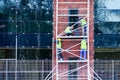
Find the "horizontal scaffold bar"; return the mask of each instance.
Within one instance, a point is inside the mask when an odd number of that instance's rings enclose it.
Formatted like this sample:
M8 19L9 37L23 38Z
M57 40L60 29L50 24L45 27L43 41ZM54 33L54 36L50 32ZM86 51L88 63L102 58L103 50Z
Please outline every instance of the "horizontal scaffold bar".
M60 8L57 10L70 10L67 8ZM87 8L78 8L78 10L87 10ZM72 10L74 10L73 8Z
M80 14L74 15L64 14L60 14L57 16L87 16L87 14Z
M72 62L88 62L88 60L61 60L63 61L58 61L58 62L62 63L66 63L69 62L67 63Z
M72 39L73 38L79 39L83 38L81 39L86 38L88 37L86 36L57 36L57 38L60 38L65 39L63 38L68 39Z
M87 2L78 2L74 1L76 2L58 2L58 4L87 4Z

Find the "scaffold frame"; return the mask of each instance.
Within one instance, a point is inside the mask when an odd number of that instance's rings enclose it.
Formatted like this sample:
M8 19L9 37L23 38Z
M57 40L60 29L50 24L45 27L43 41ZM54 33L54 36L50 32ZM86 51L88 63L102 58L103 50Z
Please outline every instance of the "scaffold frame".
M67 73L68 74L75 71L79 70L83 68L86 68L87 71L86 78L85 77L83 78L75 79L78 80L84 79L91 80L92 78L98 80L102 80L97 74L91 66L90 68L90 58L89 45L90 47L89 42L89 36L90 36L89 32L89 28L90 24L89 25L90 15L90 0L86 0L86 2L82 1L84 2L69 2L71 1L63 2L59 2L59 0L56 0L56 2L54 2L55 6L55 16L54 14L55 18L55 34L54 32L55 36L53 38L53 51L55 48L55 53L56 57L52 56L54 58L52 59L57 61L54 61L53 62L53 68L52 70L47 76L44 80L51 80L49 79L56 80L60 80L59 78L66 75L63 75ZM82 39L86 39L87 41L87 57L86 61L83 57L82 60L61 60L63 61L58 60L58 56L57 52L59 51L57 48L57 39L60 38L62 42L63 41L79 41ZM75 16L82 17L87 20L87 30L86 34L88 35L70 36L64 36L65 33L63 32L65 31L59 32L58 28L59 24L65 23L65 24L69 22L63 21L64 22L59 21L59 19L58 18L62 16L63 17ZM87 4L87 6L86 6L87 8L78 8L78 10L85 10L88 12L85 14L72 15L66 14L59 14L60 9L62 11L66 10L65 11L69 9L65 8L59 8L59 4ZM76 63L74 62L79 63L83 63L84 65L76 67L78 68L73 69L63 72L59 73L59 71L60 71L58 67L60 66L58 65L64 65L64 63ZM78 49L79 50L71 49L74 47L80 45L80 42L78 43L73 45L65 49L63 48L61 48L61 53L64 52L68 53L68 54L76 56L74 57L79 57L79 55L77 55L73 52L75 51L79 51L79 52L82 50ZM77 22L74 23L76 24L73 24L73 26L79 23L79 21ZM49 77L48 77L51 73L53 75ZM93 75L94 73L97 77L97 78L93 76L95 75ZM74 30L80 29L80 27L79 27ZM66 78L64 79L62 80L69 80ZM56 42L55 44L54 46L54 42Z
M56 49L56 80L59 80L59 76L61 75L58 75L58 70L59 72L58 66L60 63L73 62L78 62L79 64L79 62L83 63L87 63L84 65L87 66L87 80L90 80L90 71L89 64L90 66L89 60L90 62L89 55L89 10L90 4L89 0L87 0L87 2L69 2L71 1L67 2L59 2L59 0L56 0L56 39L54 40L57 40L57 38L67 39L68 40L72 38L72 41L75 41L75 39L86 38L87 40L87 57L88 55L87 60L75 60L71 61L67 60L68 61L64 60L66 61L62 60L64 61L59 61L57 55L57 47ZM62 36L63 33L64 35L64 31L59 34L58 33L58 24L59 22L58 17L59 17L62 16L64 17L65 16L69 17L67 16L83 16L84 18L84 15L86 19L87 17L87 27L88 25L87 30L87 36ZM58 5L61 4L67 4L65 3L69 4L67 3L72 4L86 4L87 3L87 14L82 14L74 15L64 14L60 14L57 12L61 9L59 9ZM72 46L66 49L67 50L62 49L62 53L64 51L68 52L68 53L73 55L79 57L79 56L71 52L69 52L69 48L70 49L75 46L78 45L80 45L80 43L77 44ZM75 26L78 22L79 23L79 21L75 23ZM79 10L82 10L82 8L79 8ZM77 29L80 28L79 26ZM64 9L62 9L60 10L64 10ZM78 50L76 51L81 51L79 50ZM77 70L79 68L78 66ZM81 66L80 69L82 69ZM68 9L65 9L65 11L66 10ZM57 46L57 42L56 45ZM82 67L84 67L83 65ZM61 74L63 74L62 72Z

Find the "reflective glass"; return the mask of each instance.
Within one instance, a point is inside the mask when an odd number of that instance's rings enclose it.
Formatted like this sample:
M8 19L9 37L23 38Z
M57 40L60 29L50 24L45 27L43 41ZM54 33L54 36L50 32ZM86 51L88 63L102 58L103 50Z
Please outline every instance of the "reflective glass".
M95 34L99 33L106 34L120 34L120 22L103 22L97 21L99 22L95 23L94 28L95 26Z
M9 33L7 34L0 34L0 47L9 47L7 48L11 47L15 47L15 34Z
M15 43L16 37L14 36L17 36L17 42L18 47L23 47L21 46L28 47L33 47L31 46L39 47L39 48L51 46L52 39L53 16L53 0L0 0L0 34L1 40L0 38L1 44L0 42L0 47L5 47L7 46L16 48L15 47ZM50 37L48 37L48 34L50 34ZM49 41L46 40L50 39L49 40ZM50 40L51 42L49 42ZM47 41L44 41L45 40Z
M119 44L120 44L119 40L120 28L120 14L119 16L120 10L120 4L119 6L120 0L95 0L94 9L94 16L95 14L94 21L94 26L95 30L94 28L95 36L94 34L95 40L95 47L100 47L104 48L102 47L106 48L110 47L112 48L116 47L120 47Z
M48 34L44 33L39 34L33 33L35 34L27 34L23 33L25 34L18 34L18 47L24 47L22 48L26 47L31 48L36 48L37 47L38 48L43 47L41 48L45 48L49 47L49 49L52 45L52 41L51 37L52 39L52 34Z
M120 10L115 10L101 9L97 9L96 13L95 11L97 21L101 21L110 22L120 22L120 14L119 16ZM98 15L99 15L99 16L98 17Z
M53 19L52 14L53 16L53 9L52 0L16 0L18 1L12 0L6 0L8 1L1 0L0 3L1 4L0 9L0 32L5 32L20 33L18 32L22 33L26 32L27 33L32 33L34 32L39 33L44 32L51 33L52 31L52 27ZM6 29L8 30L3 30ZM19 27L16 27L17 26Z
M95 7L100 8L113 9L120 9L120 4L119 6L120 0L94 0L95 2Z
M29 49L31 48L27 49L18 49L18 59L23 60L24 60L28 59L26 60L31 59L29 60L34 59L40 60L45 59L47 60L52 58L51 49L36 49L38 48L34 49Z
M120 21L120 14L119 16L120 10L120 4L119 6L120 0L95 0L95 6L94 4L95 12L94 10L95 14L95 19L99 20L100 21L115 21L116 22Z
M120 34L95 34L95 41L94 46L97 48L107 48L105 47L110 48L118 48L119 47L120 49Z

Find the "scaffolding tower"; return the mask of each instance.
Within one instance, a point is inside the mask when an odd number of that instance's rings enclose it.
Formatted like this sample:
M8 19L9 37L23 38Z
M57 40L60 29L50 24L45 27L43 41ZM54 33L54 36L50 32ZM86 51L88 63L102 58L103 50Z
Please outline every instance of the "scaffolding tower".
M89 0L84 0L82 1L78 0L74 2L70 1L68 1L64 2L56 0L56 40L59 38L61 39L62 44L61 53L64 58L64 56L66 57L62 60L59 60L58 57L59 52L57 48L57 47L56 48L56 80L87 80L91 80L90 74L90 67L89 69L90 62L89 55L90 57L89 50L89 12L90 4ZM74 22L70 22L74 24L70 25L69 26L69 27L73 27L72 30L72 35L68 36L66 34L64 31L65 29L70 23L69 21L61 22L65 20L62 20L70 17L72 16L74 19L74 16L79 18L78 19L78 20ZM86 39L87 43L87 56L86 60L82 55L80 55L81 50L80 47L82 39ZM80 18L85 19L87 23L86 25L80 25ZM70 7L72 8L68 8L72 10L73 10L73 14L65 13L69 10L65 7ZM86 26L87 30L85 36L83 32L84 26ZM65 6L63 9L60 5L64 5ZM60 25L64 25L61 27L62 29L61 31L60 29ZM75 10L78 10L78 14L74 12L76 11ZM74 27L77 25L77 26L75 29ZM67 47L63 47L66 45L67 45ZM57 46L57 41L56 44L56 45ZM85 8L84 6L85 4Z
M91 80L95 79L97 80L101 80L101 78L94 72L93 67L89 67L91 66L90 65L90 54L89 50L90 46L89 44L90 34L89 28L90 8L90 0L64 0L55 0L57 1L53 4L57 7L55 7L55 12L56 10L54 17L55 15L55 25L54 23L55 29L55 33L54 31L55 36L54 39L56 43L55 44L55 48L56 50L55 55L56 57L53 56L53 58L56 58L52 60L55 60L55 64L53 70L52 69L53 75L52 74L53 80ZM83 57L83 54L79 53L83 50L81 48L80 50L81 43L83 39L86 41L87 48L86 50L87 54ZM67 35L65 31L67 26L73 28L70 28L72 33L71 35ZM61 42L60 47L61 45L61 49L58 49L58 44L59 40ZM83 26L81 20L83 20L83 24L84 24L86 20L86 24L84 25ZM49 78L47 79L47 78L44 80L49 80L51 77ZM57 56L61 56L62 59L61 59ZM95 74L98 78L94 77ZM93 62L92 61L92 65L93 66ZM84 29L85 28L87 29Z

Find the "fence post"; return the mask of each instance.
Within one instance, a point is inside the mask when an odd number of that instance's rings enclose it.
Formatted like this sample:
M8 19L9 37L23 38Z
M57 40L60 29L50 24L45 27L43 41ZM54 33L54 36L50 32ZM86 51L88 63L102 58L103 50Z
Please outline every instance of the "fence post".
M44 60L42 60L42 80L44 80Z
M8 60L4 60L6 61L6 80L8 80Z
M114 60L112 60L112 80L114 80Z

